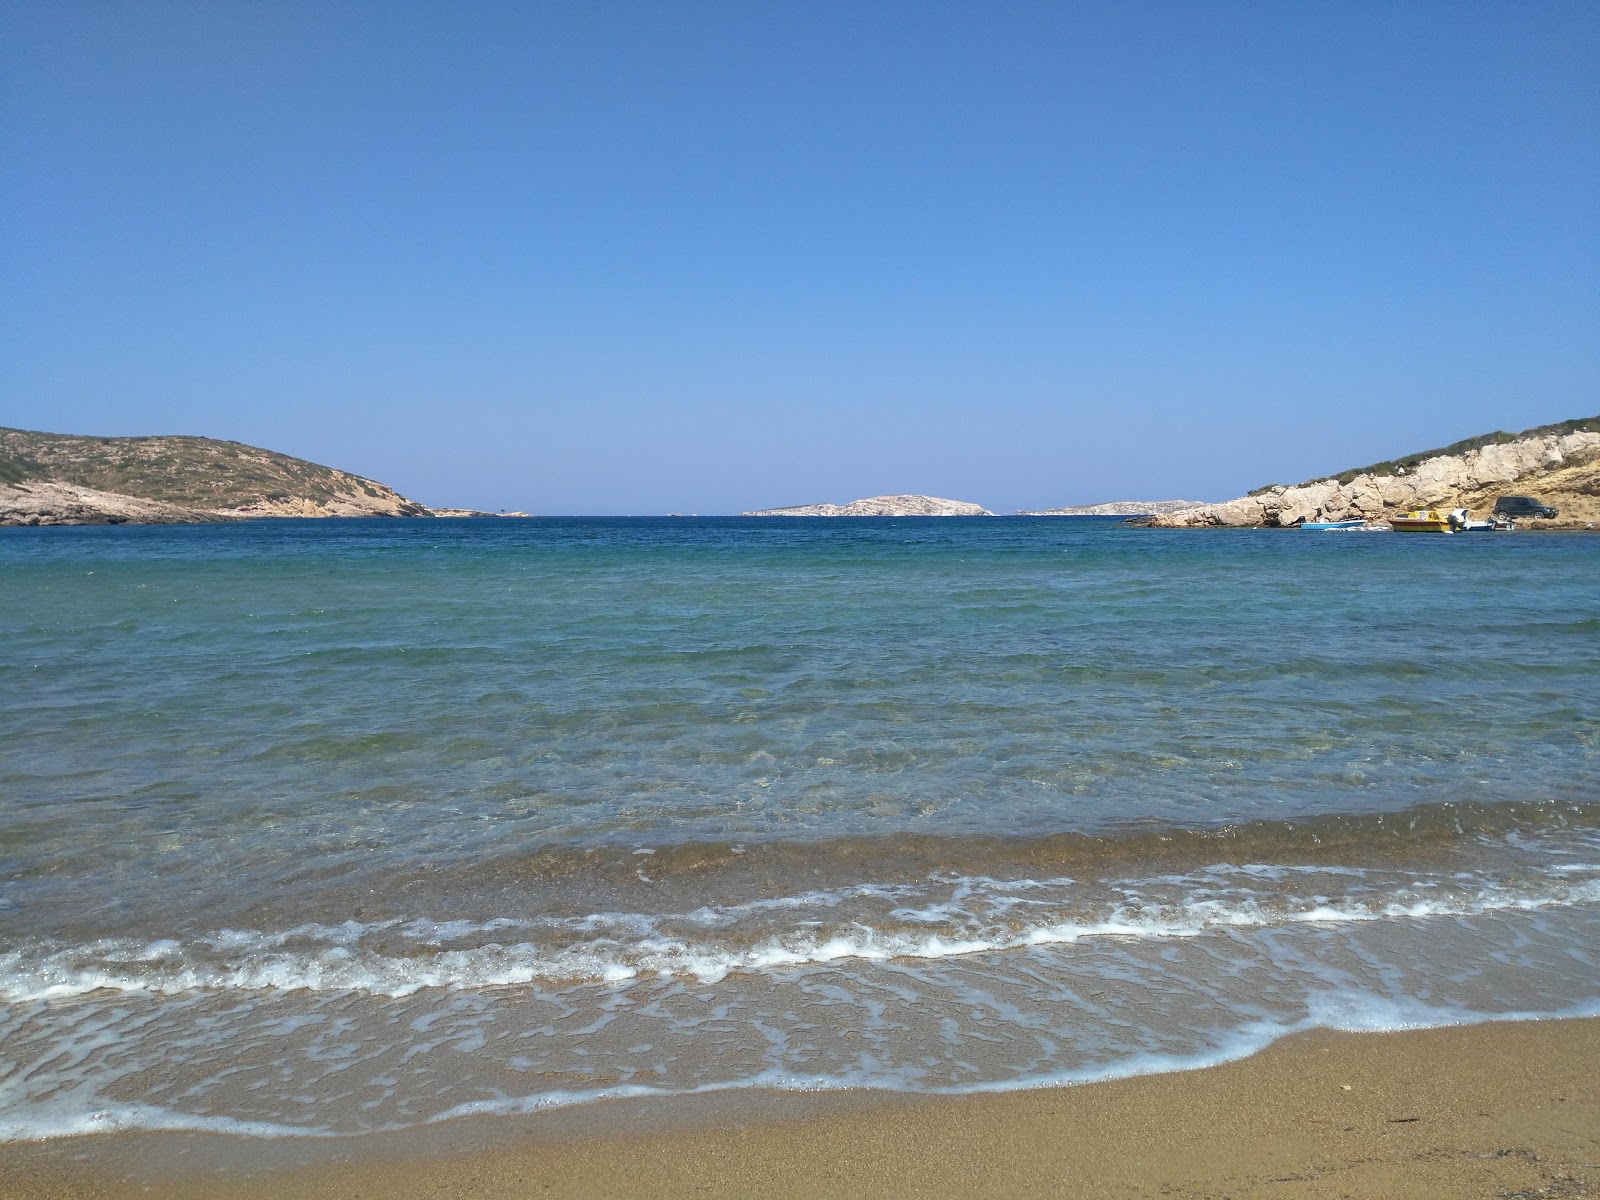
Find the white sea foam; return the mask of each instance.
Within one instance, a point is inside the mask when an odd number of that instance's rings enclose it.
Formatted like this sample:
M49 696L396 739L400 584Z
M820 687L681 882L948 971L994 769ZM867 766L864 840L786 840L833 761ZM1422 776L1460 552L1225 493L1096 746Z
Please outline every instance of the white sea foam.
M388 1132L476 1117L515 1117L610 1100L682 1096L746 1090L809 1092L864 1090L931 1095L994 1094L1204 1069L1249 1057L1287 1036L1321 1028L1363 1034L1505 1022L1600 1017L1600 999L1585 1000L1551 1011L1482 1012L1353 990L1309 995L1307 1016L1297 1021L1252 1020L1216 1033L1209 1047L1189 1053L1129 1052L1113 1060L1085 1067L942 1086L920 1083L916 1073L885 1064L828 1075L769 1069L736 1078L683 1087L630 1084L584 1089L559 1089L465 1100L411 1122L384 1122L361 1132ZM91 1107L76 1106L74 1092L49 1103L11 1110L0 1093L0 1144L119 1132L201 1132L262 1139L347 1137L352 1131L320 1125L237 1119L139 1103L100 1104L90 1095Z
M393 995L308 989L163 993L101 992L69 1000L0 1005L0 1138L23 1139L129 1128L200 1129L260 1137L349 1135L492 1114L517 1115L615 1097L675 1095L753 1087L796 1090L861 1088L945 1094L1056 1085L1203 1066L1252 1053L1283 1035L1314 1027L1383 1030L1504 1019L1600 1014L1600 965L1571 951L1591 941L1598 914L1592 906L1482 906L1478 913L1339 922L1309 904L1295 921L1253 922L1208 897L1199 910L1243 923L1192 925L1195 935L1164 940L1125 922L1033 932L1034 943L972 962L966 948L920 930L925 957L892 954L901 946L872 929L818 944L807 960L745 970L722 986L638 972L611 985L456 986ZM330 955L360 957L363 940L352 925L329 925ZM169 940L130 948L138 961L182 952ZM467 928L450 923L412 928L419 939ZM691 947L661 940L648 953L680 957ZM392 937L402 925L384 921L379 933ZM250 947L236 931L221 941Z
M1404 920L1600 903L1600 871L1566 863L1530 883L1513 884L1467 875L1376 880L1370 873L1356 873L1367 885L1341 898L1238 887L1230 875L1258 884L1282 869L1226 868L1117 883L1121 898L1084 906L1071 879L1008 881L971 877L938 880L937 898L909 885L862 885L669 914L597 913L583 916L434 921L423 918L299 925L282 931L223 929L190 938L107 938L80 945L24 944L0 953L0 998L12 1002L60 998L105 989L173 995L201 991L303 990L405 996L429 988L616 982L647 976L678 976L713 984L736 972L764 971L849 961L923 960L1098 940L1191 938L1213 930ZM384 940L400 939L405 949L397 954ZM775 928L774 914L793 914ZM854 904L842 918L829 915Z
M70 1098L51 1104L32 1106L26 1111L0 1115L0 1142L32 1141L121 1132L202 1132L253 1138L328 1137L340 1136L338 1132L326 1128L202 1115L149 1104L124 1103L75 1108Z

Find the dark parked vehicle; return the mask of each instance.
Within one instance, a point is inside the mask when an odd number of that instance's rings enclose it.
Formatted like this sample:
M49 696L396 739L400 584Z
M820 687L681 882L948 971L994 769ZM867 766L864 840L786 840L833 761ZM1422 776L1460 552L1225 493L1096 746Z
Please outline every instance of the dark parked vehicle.
M1509 518L1555 518L1558 514L1558 510L1528 496L1510 495L1498 498L1493 510L1494 515Z

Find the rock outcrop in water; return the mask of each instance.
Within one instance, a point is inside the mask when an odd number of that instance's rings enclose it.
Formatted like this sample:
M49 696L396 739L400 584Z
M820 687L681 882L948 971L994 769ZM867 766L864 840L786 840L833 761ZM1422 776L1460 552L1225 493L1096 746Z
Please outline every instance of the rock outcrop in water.
M1291 526L1305 521L1380 520L1417 508L1467 508L1481 515L1490 510L1501 494L1529 494L1560 510L1557 519L1528 522L1540 527L1579 528L1600 523L1600 420L1598 416L1511 434L1492 434L1450 447L1289 487L1275 484L1234 500L1155 515L1136 523L1158 528Z
M819 517L992 516L991 512L977 504L922 495L885 495L855 500L843 505L827 503L761 510L740 514L746 516Z
M0 428L0 525L55 525L210 522L258 517L309 517L432 516L432 511L383 484L339 470L240 443L192 436L88 437Z

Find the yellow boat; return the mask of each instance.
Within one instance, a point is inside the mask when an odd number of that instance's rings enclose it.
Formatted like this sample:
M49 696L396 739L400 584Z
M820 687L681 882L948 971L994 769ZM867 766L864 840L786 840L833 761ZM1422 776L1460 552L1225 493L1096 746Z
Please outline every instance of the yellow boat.
M1389 519L1390 527L1397 532L1425 532L1446 533L1453 532L1449 518L1438 510L1428 509L1411 511Z

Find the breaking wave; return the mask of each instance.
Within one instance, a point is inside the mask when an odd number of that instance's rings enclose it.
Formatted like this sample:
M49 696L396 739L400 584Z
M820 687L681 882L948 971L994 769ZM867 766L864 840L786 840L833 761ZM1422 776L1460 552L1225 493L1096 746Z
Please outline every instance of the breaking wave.
M729 975L851 960L929 959L1100 939L1187 938L1214 930L1455 916L1600 903L1600 862L1567 861L1499 876L1478 872L1416 872L1328 865L1216 864L1199 871L1099 882L1063 877L1015 880L937 874L916 884L863 884L670 913L604 912L571 917L545 916L443 921L421 918L300 925L284 930L222 929L187 938L108 937L81 944L34 942L0 953L0 998L13 1002L69 996L105 989L172 994L210 990L352 991L399 997L427 988L616 982L643 976L679 976L713 984Z

